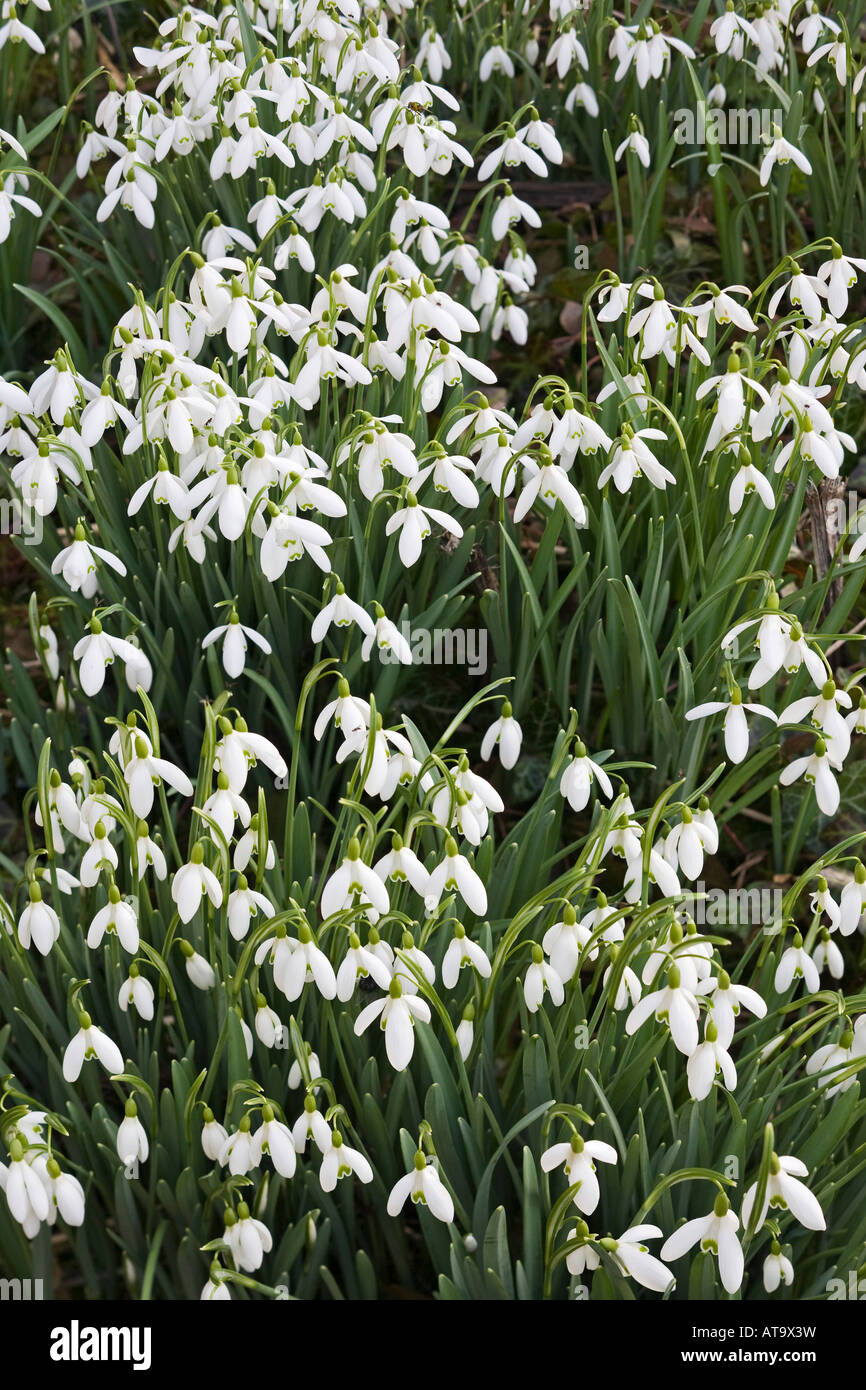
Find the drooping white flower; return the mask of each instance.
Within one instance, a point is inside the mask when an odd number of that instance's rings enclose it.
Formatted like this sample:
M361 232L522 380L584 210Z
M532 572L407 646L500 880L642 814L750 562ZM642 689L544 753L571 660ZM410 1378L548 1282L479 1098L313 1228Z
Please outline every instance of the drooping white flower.
M430 875L427 899L428 908L432 910L439 902L443 893L447 891L457 891L472 912L481 917L487 912L487 894L481 879L465 857L459 854L456 842L450 835L446 841L444 858L434 869Z
M645 1243L648 1239L661 1237L664 1233L656 1225L642 1224L626 1230L618 1240L606 1238L599 1242L602 1248L607 1250L623 1274L634 1279L639 1283L652 1291L662 1293L667 1291L675 1282L674 1276L660 1260L650 1254Z
M431 1016L428 1004L416 994L404 989L402 980L396 975L389 983L387 996L374 1001L363 1009L355 1021L354 1032L359 1037L376 1018L380 1018L380 1026L384 1030L386 1052L389 1061L396 1071L402 1071L408 1066L414 1051L414 1024L416 1019L429 1024Z
M563 1164L570 1188L574 1188L574 1203L586 1216L594 1211L600 1199L600 1191L594 1160L609 1164L616 1164L618 1160L617 1152L611 1145L599 1140L584 1141L578 1134L574 1134L569 1142L558 1143L547 1149L540 1157L541 1168L547 1173Z
M772 171L776 164L785 165L791 162L806 175L811 175L812 167L807 157L792 144L783 137L780 128L774 124L772 128L772 138L760 166L759 178L762 186L767 186Z
M272 1106L266 1103L262 1108L262 1122L252 1139L251 1154L253 1166L258 1167L265 1153L270 1157L276 1171L284 1178L292 1178L296 1169L296 1151L291 1131L288 1126L276 1119Z
M56 912L42 898L41 888L36 881L32 880L29 886L29 902L22 912L17 925L18 939L21 946L26 950L32 943L43 956L47 956L60 934L60 924Z
M272 650L270 643L254 629L242 624L236 612L233 608L227 624L212 629L202 640L202 650L206 649L215 642L223 637L222 656L222 664L227 675L234 680L244 672L249 641L255 643L266 655L270 655Z
M694 994L683 985L679 966L673 963L669 968L665 987L643 997L632 1009L626 1021L626 1033L631 1037L652 1014L658 1020L666 1023L676 1046L685 1056L690 1057L698 1046L698 1025L699 1007Z
M454 1207L452 1198L443 1184L436 1166L428 1163L423 1152L418 1150L415 1156L412 1170L396 1182L388 1197L387 1210L390 1216L397 1216L404 1206L407 1197L411 1197L412 1203L426 1206L434 1217L446 1223L452 1222L454 1218Z
M319 1183L326 1193L334 1190L338 1180L353 1174L357 1176L362 1183L370 1183L373 1179L373 1171L367 1159L357 1150L344 1143L340 1132L335 1130L330 1133L328 1147L324 1154L319 1173Z
M523 735L521 727L514 717L510 702L504 700L500 716L485 732L481 746L481 757L486 761L492 757L494 749L498 749L500 762L504 769L511 770L519 758Z
M778 1156L772 1153L763 1206L756 1222L756 1228L760 1229L771 1206L786 1210L802 1225L810 1230L826 1230L826 1222L819 1203L815 1197L800 1179L808 1176L808 1169L800 1160L788 1155ZM749 1227L758 1187L757 1181L750 1186L745 1195L741 1214L744 1228Z
M710 1252L717 1257L722 1284L729 1294L736 1293L741 1286L744 1272L744 1257L738 1236L739 1220L731 1209L727 1198L721 1191L715 1201L713 1210L705 1216L687 1221L670 1236L660 1250L661 1260L676 1261L699 1243L701 1251Z
M771 1245L771 1250L763 1262L762 1273L764 1287L767 1292L774 1293L783 1282L787 1287L793 1283L794 1269L790 1260L782 1254L781 1246L774 1240Z
M62 1069L65 1080L71 1083L77 1080L84 1062L95 1057L111 1076L123 1072L123 1058L119 1048L101 1029L93 1025L89 1014L82 1012L78 1016L79 1030L68 1043L64 1053Z
M149 1143L146 1131L137 1116L137 1107L135 1101L128 1099L125 1105L124 1119L118 1127L116 1138L116 1149L122 1163L127 1166L134 1162L143 1162L147 1160L149 1152Z
M264 1223L252 1217L248 1205L241 1201L235 1214L230 1208L226 1210L224 1241L239 1269L252 1274L260 1268L266 1254L271 1250L273 1242L271 1234Z
M199 840L192 848L189 863L181 865L171 882L171 895L183 923L191 922L201 905L202 898L207 896L216 908L222 904L223 895L219 880L216 875L204 862L204 846Z
M730 1092L736 1088L737 1074L735 1066L725 1045L720 1042L716 1023L711 1019L706 1023L704 1041L698 1045L688 1059L687 1068L688 1087L692 1098L699 1101L705 1099L710 1093L717 1073L721 1072L726 1087Z
M725 711L724 732L726 753L733 763L740 763L745 759L749 745L749 734L745 711L767 718L776 724L776 716L773 711L761 704L743 702L741 690L735 685L732 690L730 702L714 701L703 703L686 712L685 718L690 721Z
M467 936L465 929L461 923L455 925L455 934L447 948L443 959L441 974L443 984L448 988L454 988L458 980L460 970L466 965L473 967L483 979L489 978L491 973L491 964L484 950Z
M329 878L323 889L320 905L321 917L328 918L334 913L354 907L357 896L359 906L372 908L378 915L388 912L390 905L389 895L383 882L376 872L362 861L360 855L360 844L354 837L349 843L346 857L340 866Z
M134 962L130 968L129 974L121 986L118 995L118 1004L122 1012L127 1012L131 1003L142 1019L149 1022L153 1017L155 992L152 984L140 975L138 965Z

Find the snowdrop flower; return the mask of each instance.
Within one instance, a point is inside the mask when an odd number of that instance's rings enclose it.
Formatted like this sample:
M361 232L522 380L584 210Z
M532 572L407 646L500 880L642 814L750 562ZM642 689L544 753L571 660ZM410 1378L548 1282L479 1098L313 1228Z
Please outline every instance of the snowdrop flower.
M322 643L332 623L338 627L347 627L353 624L357 625L365 636L375 636L375 628L372 620L365 610L348 598L343 585L338 582L335 595L316 617L312 626L311 635L314 644Z
M246 876L241 873L237 879L235 890L229 895L227 903L229 932L235 941L243 940L248 933L252 920L260 914L264 920L275 915L276 909L266 896L250 888Z
M464 856L459 854L457 845L452 837L448 836L445 847L445 857L430 874L427 898L428 911L432 911L438 904L443 892L450 891L458 892L470 910L480 917L487 912L487 894L481 879Z
M593 781L597 782L602 792L609 800L613 798L613 788L609 778L601 766L588 757L585 745L579 740L575 746L573 758L564 771L560 780L560 794L567 799L574 812L581 812L587 805Z
M358 978L372 978L384 991L389 988L392 973L379 957L367 948L363 947L359 938L355 932L350 932L349 947L337 973L337 998L342 1002L347 1002L354 994Z
M276 1120L272 1106L265 1104L262 1108L262 1123L252 1139L251 1148L252 1165L258 1168L264 1154L268 1154L277 1172L284 1178L292 1178L296 1169L296 1152L291 1132L286 1124Z
M236 793L243 791L250 769L260 761L277 778L286 778L288 771L287 763L273 743L262 735L250 732L243 718L236 718L234 728L225 716L220 718L221 737L215 748L214 767L217 773L226 773L230 790ZM258 820L255 816L251 825L258 829Z
M643 1286L655 1292L665 1293L675 1282L674 1277L664 1264L649 1253L645 1240L660 1237L664 1234L656 1225L644 1224L627 1229L617 1241L608 1237L599 1242L600 1246L609 1253L623 1274L634 1279Z
M507 184L505 195L497 202L491 222L491 234L496 242L504 239L509 229L515 226L519 221L523 221L529 226L536 229L541 226L541 218L535 209L528 203L518 198ZM483 374L475 373L480 380L493 384L496 377L485 368Z
M737 1078L736 1068L726 1048L719 1040L717 1025L710 1018L705 1025L705 1041L699 1044L689 1058L687 1065L688 1088L692 1098L699 1101L705 1099L712 1089L716 1074L720 1071L727 1090L732 1091L736 1088Z
M29 886L29 901L19 918L17 926L18 940L23 949L30 949L31 942L43 956L47 956L60 934L60 924L57 915L51 907L42 900L42 893L39 885L34 879Z
M124 577L127 572L123 563L108 551L88 542L84 526L77 522L73 542L59 552L52 562L51 574L60 574L73 592L80 592L84 598L91 599L97 591L96 562L97 558Z
M220 1153L218 1161L221 1166L228 1166L230 1173L234 1175L244 1175L257 1165L252 1158L252 1145L250 1116L246 1113L240 1120L237 1131L227 1137Z
M215 823L209 827L214 844L220 844L219 837L220 832L227 842L231 841L234 831L236 818L240 819L242 826L246 827L250 824L251 816L249 806L239 794L231 791L227 774L222 772L218 774L217 788L206 800L201 810L203 817L207 817Z
M808 1169L801 1161L792 1156L778 1156L772 1153L763 1206L754 1224L757 1230L762 1226L770 1207L787 1210L806 1229L819 1231L827 1228L820 1205L815 1197L800 1179L808 1176ZM744 1228L749 1228L758 1187L756 1182L750 1186L745 1195L741 1214Z
M703 982L701 992L707 999L717 1031L717 1042L724 1050L729 1047L734 1034L735 1020L743 1007L760 1019L766 1016L768 1006L756 991L747 986L732 983L727 971L720 970L718 975Z
M128 1099L125 1104L125 1118L118 1127L116 1138L116 1149L122 1163L127 1167L134 1162L143 1162L147 1160L149 1151L149 1141L145 1130L137 1116L137 1106L133 1099Z
M783 952L773 979L773 987L777 994L784 994L791 986L795 980L802 980L806 987L807 994L817 994L821 986L817 968L808 954L803 948L803 939L799 932L795 932L792 944Z
M739 60L743 57L744 38L748 38L750 42L758 46L758 36L750 22L735 13L734 0L728 0L725 11L722 15L714 20L710 27L710 36L714 42L717 54L723 55L730 50L732 58Z
M324 1118L318 1110L313 1095L308 1094L305 1098L303 1110L292 1128L292 1138L297 1153L303 1153L311 1136L322 1154L327 1153L331 1145L331 1131Z
M339 1131L335 1130L329 1136L330 1141L322 1161L319 1174L319 1181L323 1191L330 1192L335 1189L337 1181L354 1173L364 1184L373 1181L373 1171L367 1159L358 1151L345 1144Z
M839 807L840 799L840 791L833 772L835 766L838 770L839 764L830 759L825 741L819 738L816 742L814 751L812 755L795 759L783 769L779 777L780 783L785 786L792 784L801 774L805 781L814 786L818 805L823 814L830 816L835 815Z
M461 1057L465 1062L470 1054L474 1039L474 1006L470 1004L464 1010L455 1033Z
M448 1224L454 1220L454 1207L452 1199L445 1187L434 1164L428 1164L423 1152L419 1149L415 1155L412 1170L397 1181L389 1195L387 1205L388 1214L393 1217L398 1215L405 1203L407 1197L411 1197L412 1203L426 1206L435 1218Z
M336 728L341 730L345 736L362 731L366 731L369 727L371 714L370 707L367 701L351 695L349 684L344 678L340 678L337 698L326 705L320 713L314 726L314 737L320 741L324 735L332 719Z
M823 285L829 309L834 318L841 319L848 307L848 292L857 282L857 271L866 271L866 260L858 258L844 256L839 245L833 241L832 257L818 268L815 279Z
M78 1016L79 1030L68 1043L64 1053L62 1070L64 1079L70 1083L77 1081L84 1061L95 1057L111 1076L123 1072L123 1057L117 1045L100 1029L93 1024L89 1014L82 1011Z
M494 748L498 748L500 761L503 768L509 770L514 767L519 757L523 735L520 725L514 717L510 702L504 700L500 716L485 732L481 746L481 757L486 761L492 757Z
M570 1274L579 1278L586 1272L592 1272L600 1266L600 1257L588 1242L590 1237L588 1225L584 1221L580 1221L575 1227L569 1230L567 1237L569 1243L578 1239L583 1239L585 1243L566 1256L566 1266Z
M678 895L680 891L680 883L675 871L660 851L660 846L653 846L650 851L647 876L649 883L657 885L664 896L671 897ZM637 903L641 898L644 881L644 866L643 851L639 849L634 855L626 860L626 872L624 882L624 890L627 903Z
M840 898L840 912L839 929L842 936L849 936L856 930L866 909L866 867L859 860L855 866L853 879L848 881L843 888Z
M455 927L455 934L448 946L443 959L441 975L443 984L451 990L456 986L460 970L467 965L472 966L482 978L487 979L491 974L491 963L482 948L468 937L462 924L458 922Z
M208 1280L203 1287L199 1297L201 1301L232 1301L227 1280L219 1277L220 1269L218 1261L214 1261L211 1267L211 1272Z
M105 821L99 820L94 827L93 838L84 855L79 872L80 881L83 887L90 888L96 885L102 872L107 871L111 876L118 866L118 858L117 853L107 836Z
M421 897L426 897L429 891L430 877L415 853L409 846L404 845L401 837L393 833L391 850L373 865L373 870L383 881L408 882Z
M179 943L181 951L185 959L186 972L192 984L197 988L203 991L211 990L216 984L216 975L210 964L186 941L181 939Z
M826 1044L815 1051L808 1060L806 1066L806 1074L824 1076L820 1086L825 1087L828 1099L849 1089L858 1079L858 1073L851 1068L851 1064L862 1059L865 1054L858 1049L854 1030L848 1027L836 1043Z
M193 847L189 863L182 866L173 876L171 887L171 896L176 905L182 922L186 924L192 920L199 908L203 897L207 896L215 908L222 904L222 889L219 881L214 873L204 865L204 846L200 840Z
M533 1013L539 1010L546 988L553 1003L557 1008L564 1003L564 987L562 979L554 968L544 960L543 948L535 943L532 948L532 961L527 970L524 985L524 999L529 1012Z
M417 1019L429 1024L431 1016L428 1004L416 994L404 991L401 979L396 976L390 982L387 995L364 1008L355 1020L354 1029L355 1035L359 1037L376 1018L380 1018L380 1025L385 1033L386 1054L395 1071L402 1071L408 1066L414 1051L414 1024Z
M220 1162L220 1156L228 1139L227 1131L215 1118L209 1107L205 1107L203 1111L203 1124L201 1138L202 1147L206 1157L213 1162Z
M674 827L667 836L664 843L664 856L675 869L679 865L686 877L693 881L699 878L704 864L704 852L706 840L712 838L695 819L689 807L683 807L681 823Z
M264 994L258 993L256 997L255 1031L256 1035L265 1047L272 1048L281 1043L285 1033L279 1016L276 1011L269 1007Z
M667 1023L676 1048L689 1058L698 1047L698 1025L699 1007L694 994L683 985L679 966L673 963L668 970L666 987L643 997L632 1009L626 1021L626 1033L631 1037L652 1014L658 1021Z
M666 437L662 431L649 428L634 431L630 425L623 424L619 438L615 442L609 461L599 475L598 488L603 488L611 479L620 493L626 493L636 478L643 476L655 487L663 490L668 484L676 481L675 476L658 461L645 442L647 439L664 441Z
M164 853L149 835L148 827L145 821L138 821L135 847L131 861L133 871L139 879L143 879L148 868L152 867L156 878L163 882L167 877L168 870Z
M89 621L89 630L73 648L73 658L78 664L78 675L82 690L89 697L96 695L104 684L106 669L118 656L127 668L140 666L143 662L148 669L149 664L143 654L128 641L114 637L103 631L102 623L95 617ZM150 678L139 682L147 689L150 683Z
M406 639L377 603L375 606L377 613L374 636L365 636L361 650L362 661L369 661L375 643L382 661L388 660L407 665L413 664L412 651ZM386 659L385 653L391 654Z
M812 960L819 973L826 969L834 979L838 980L844 977L844 959L839 948L831 938L829 930L825 928L821 933L820 937L813 951Z
M233 608L227 624L213 628L202 640L202 650L206 649L220 638L224 638L222 650L222 664L227 675L234 680L244 672L249 639L268 655L272 652L271 644L255 630L242 624L236 612Z
M398 551L402 564L409 569L421 555L423 541L432 535L431 519L450 534L459 538L463 533L463 528L444 511L419 504L414 493L406 492L406 506L393 512L386 524L386 534L390 536L399 531Z
M804 697L787 706L780 715L778 721L780 726L795 723L804 723L808 716L815 727L821 729L828 758L836 765L842 765L850 750L850 732L845 718L838 707L851 708L851 696L842 689L838 689L831 678L823 683L819 694Z
M49 1204L47 1223L53 1227L59 1214L67 1225L75 1227L83 1225L85 1214L85 1197L82 1185L74 1175L62 1172L55 1158L40 1153L35 1156L31 1165L40 1178L47 1192Z
M632 151L644 167L650 169L650 149L648 141L645 135L635 128L629 134L620 144L615 151L615 161L619 161L627 151Z
M593 1160L616 1165L618 1157L615 1149L609 1144L596 1140L585 1141L575 1132L569 1142L556 1143L541 1155L540 1163L543 1170L549 1172L563 1164L570 1188L574 1188L574 1203L584 1215L591 1214L596 1208L600 1199L600 1189Z
M542 949L549 957L552 968L564 983L569 982L577 971L582 948L586 947L592 934L591 927L587 925L587 920L592 914L578 923L575 911L571 904L566 904L561 921L555 922L547 931L542 940ZM594 960L598 954L597 943L589 954L589 959Z
M771 1245L770 1253L763 1262L762 1273L764 1288L769 1293L775 1292L783 1282L788 1287L793 1283L794 1269L790 1260L782 1254L781 1247L778 1242L774 1240Z
M744 1271L744 1258L738 1235L739 1221L724 1193L719 1192L712 1211L705 1216L687 1221L670 1236L660 1250L662 1260L677 1261L698 1243L702 1252L710 1252L717 1257L722 1285L732 1295L741 1287Z
M10 1142L10 1162L7 1168L0 1164L0 1181L4 1189L10 1214L23 1228L25 1234L30 1240L37 1234L40 1224L49 1218L49 1196L38 1175L26 1158L24 1147L17 1137Z
M192 783L184 772L168 761L154 756L147 740L138 734L133 740L133 755L125 764L123 770L129 793L130 804L137 817L144 819L150 814L154 799L154 787L163 781L183 795L189 797L193 796L194 790Z
M495 74L501 74L508 78L513 78L515 73L514 65L508 53L499 45L493 45L482 54L479 66L479 78L482 83L486 83Z
M87 937L87 945L92 950L99 946L106 932L116 936L124 950L131 954L135 954L139 947L138 921L135 909L129 902L124 901L116 884L112 883L109 888L109 902L96 913L89 926Z
M564 78L575 63L586 72L589 68L588 59L583 45L578 38L573 28L569 28L561 32L551 44L546 57L546 65L551 67L555 62L557 76L560 81Z
M148 1021L153 1018L155 993L152 985L140 975L138 965L134 962L130 968L129 975L123 983L118 994L118 1004L122 1012L126 1012L131 1004L142 1019Z
M239 1269L252 1274L261 1267L265 1254L271 1250L273 1242L271 1234L262 1222L252 1217L248 1206L244 1201L238 1205L237 1215L230 1209L225 1210L225 1224L224 1243L229 1250L235 1263Z
M841 910L831 895L827 881L823 876L819 875L816 881L816 890L810 897L810 909L813 914L826 914L830 923L830 930L834 930L839 926L841 919Z
M332 999L336 996L337 986L336 977L327 955L315 944L310 926L302 922L298 929L298 940L294 943L277 985L291 1002L300 997L305 984L313 982L324 999ZM278 977L275 970L275 982Z
M327 918L337 912L354 907L356 895L359 900L359 905L372 908L378 915L389 912L390 902L388 892L382 880L375 871L360 859L360 842L354 837L349 843L346 856L341 865L329 878L322 893L320 909L323 918Z
M733 763L741 763L748 753L749 739L746 711L767 718L776 724L776 716L773 711L761 704L743 702L740 688L735 685L732 690L730 702L718 701L707 702L687 711L685 716L687 720L699 719L725 710L724 732L726 753Z
M784 138L778 126L774 124L772 128L772 138L761 163L759 177L761 185L766 187L773 169L777 163L783 165L793 162L797 168L809 176L812 172L812 166L804 154Z

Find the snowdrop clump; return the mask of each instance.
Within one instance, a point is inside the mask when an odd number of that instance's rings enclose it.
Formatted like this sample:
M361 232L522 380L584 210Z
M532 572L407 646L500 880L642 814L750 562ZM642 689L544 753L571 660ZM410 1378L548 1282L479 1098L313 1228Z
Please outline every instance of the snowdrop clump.
M706 26L670 12L627 23L604 6L558 1L512 14L457 6L444 33L431 9L367 0L220 0L176 7L134 51L138 74L103 85L77 135L75 175L95 201L91 226L125 275L84 336L68 332L47 360L0 375L0 453L13 493L45 523L30 556L41 578L27 611L40 688L11 662L9 742L22 785L23 854L0 901L3 1192L26 1242L59 1219L90 1282L94 1234L114 1292L201 1299L377 1297L390 1282L453 1299L665 1296L756 1297L792 1287L807 1298L862 1252L864 1227L847 1194L863 1141L866 1019L857 968L866 909L863 833L842 819L855 800L866 696L856 659L865 550L855 516L831 513L856 460L866 378L865 262L851 218L793 210L803 180L822 178L837 112L855 144L862 117L861 41L815 5L721 6ZM746 68L779 91L803 81L784 118L735 161L713 142L699 152L724 234L716 280L653 256L670 157L657 141L686 81L719 112ZM568 355L538 361L534 318L547 291L543 196L586 152L611 184L617 264L589 274ZM0 132L0 240L16 253L51 184L23 122ZM475 622L493 653L483 684L417 671L412 629ZM43 55L50 0L3 10L0 67L20 44ZM712 911L719 883L738 896L755 862L773 863L773 912ZM755 823L772 845L748 857Z

